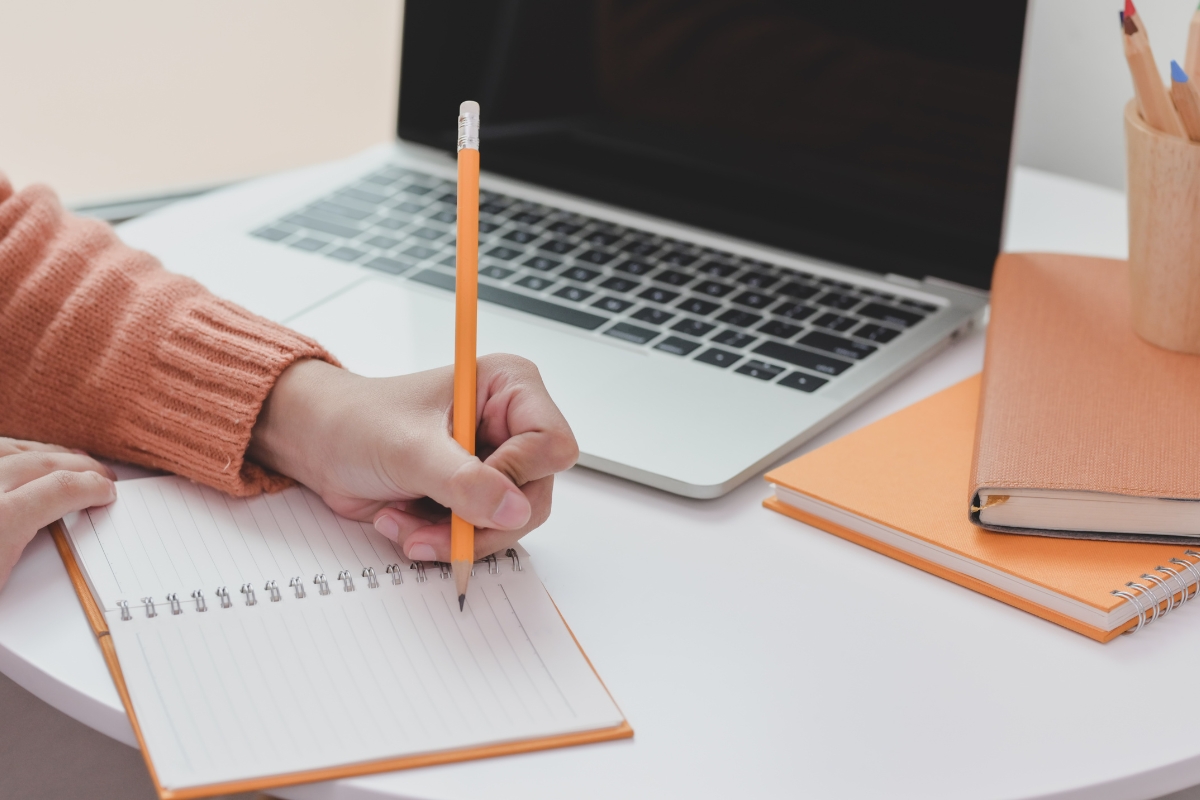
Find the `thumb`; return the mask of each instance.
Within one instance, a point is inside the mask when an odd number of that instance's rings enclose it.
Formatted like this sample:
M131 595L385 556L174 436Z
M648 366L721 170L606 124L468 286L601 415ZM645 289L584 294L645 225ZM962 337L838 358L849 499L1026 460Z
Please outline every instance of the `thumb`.
M419 487L419 491L477 527L505 529L516 529L525 525L531 516L532 508L527 498L507 476L468 453L457 442L447 437L435 446L436 453L428 454L423 486Z

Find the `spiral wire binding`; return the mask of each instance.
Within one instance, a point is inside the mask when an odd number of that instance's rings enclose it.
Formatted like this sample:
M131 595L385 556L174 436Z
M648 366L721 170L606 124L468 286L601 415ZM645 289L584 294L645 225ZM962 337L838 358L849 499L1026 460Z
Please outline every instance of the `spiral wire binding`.
M1167 581L1150 574L1141 576L1156 586L1162 586L1167 593L1172 591L1168 581L1174 579L1182 589L1183 596L1178 605L1182 604L1200 592L1200 564L1171 558L1171 562L1180 565L1195 577L1196 588L1189 597L1187 590L1191 585L1177 569L1159 566L1156 570L1169 576ZM1137 630L1145 624L1146 609L1141 596L1122 591L1113 591L1114 595L1122 596L1135 604L1140 613ZM499 561L494 553L479 559L472 567L472 576L476 564L486 565L489 575L499 574ZM282 592L276 580L268 580L263 588L272 603L283 600ZM399 564L389 564L384 571L390 575L392 585L403 585L403 567ZM291 577L288 586L293 589L295 599L304 599L307 595L302 577ZM428 581L426 562L414 561L408 568L416 572L415 579L419 584ZM254 606L258 603L254 587L248 582L239 587L247 606ZM215 591L221 608L230 608L234 604L226 586L218 586ZM324 573L317 573L312 580L321 595L331 594L329 582ZM198 589L191 593L197 613L207 612L208 606L203 591ZM361 574L366 579L368 588L375 589L380 588L380 582L373 567L365 567ZM165 595L173 616L183 614L182 602L175 592ZM356 591L350 570L341 570L336 578L341 581L345 592ZM120 619L124 621L132 620L133 616L128 601L120 600L115 603L120 612ZM513 572L524 571L516 549L509 548L504 553L511 560ZM142 597L147 618L159 617L153 597ZM452 572L449 562L431 562L439 567L441 579L451 578ZM1144 595L1154 598L1152 589L1131 582L1128 586L1136 588ZM1185 554L1200 558L1200 554L1189 550Z
M1133 634L1196 597L1200 592L1200 552L1188 548L1183 555L1197 560L1193 562L1174 557L1167 562L1183 568L1189 577L1185 577L1184 572L1173 567L1162 565L1156 566L1152 572L1144 573L1139 577L1150 585L1132 581L1126 582L1125 587L1136 591L1136 594L1122 590L1112 590L1111 594L1132 603L1137 610L1137 624L1132 629L1125 631L1125 635ZM1163 595L1160 599L1154 591L1161 588Z

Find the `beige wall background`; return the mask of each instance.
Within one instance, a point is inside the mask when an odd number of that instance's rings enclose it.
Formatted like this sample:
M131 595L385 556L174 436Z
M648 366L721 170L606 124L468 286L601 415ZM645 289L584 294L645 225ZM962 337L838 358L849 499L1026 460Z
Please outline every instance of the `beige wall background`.
M0 166L18 186L35 181L51 183L68 202L107 200L165 190L200 187L347 155L394 137L402 0L3 0L0 4Z
M403 0L4 0L0 5L0 165L19 186L36 180L50 183L72 204L205 186L339 157L393 137ZM1118 188L1125 184L1121 109L1133 92L1121 51L1117 17L1120 0L1033 0L1017 144L1018 162ZM1186 29L1196 0L1138 0L1163 71L1170 58L1182 58Z

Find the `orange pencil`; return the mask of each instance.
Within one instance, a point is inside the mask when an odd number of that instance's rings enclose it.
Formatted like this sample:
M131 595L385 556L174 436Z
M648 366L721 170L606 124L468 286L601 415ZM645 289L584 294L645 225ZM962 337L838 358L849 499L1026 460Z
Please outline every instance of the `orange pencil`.
M1200 75L1200 7L1193 14L1189 27L1184 67L1188 75Z
M1124 50L1131 72L1142 116L1151 127L1170 135L1186 138L1184 129L1160 76L1151 51L1148 38L1131 1L1127 0L1123 18Z
M475 454L477 364L476 360L478 284L479 188L479 103L465 100L460 106L458 121L457 157L458 165L456 268L456 314L452 433L455 440L471 454ZM465 599L474 558L474 526L452 513L451 526L451 563L461 611L465 605Z

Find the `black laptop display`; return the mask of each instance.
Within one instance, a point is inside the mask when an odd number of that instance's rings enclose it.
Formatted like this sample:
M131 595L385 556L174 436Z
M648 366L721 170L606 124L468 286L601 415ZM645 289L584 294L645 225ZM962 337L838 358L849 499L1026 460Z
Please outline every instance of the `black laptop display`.
M462 98L476 98L484 108L485 169L686 223L872 271L936 277L985 288L1000 244L1025 13L1022 0L981 3L941 0L915 5L876 0L629 0L407 0L398 133L406 139L452 150L456 110Z

